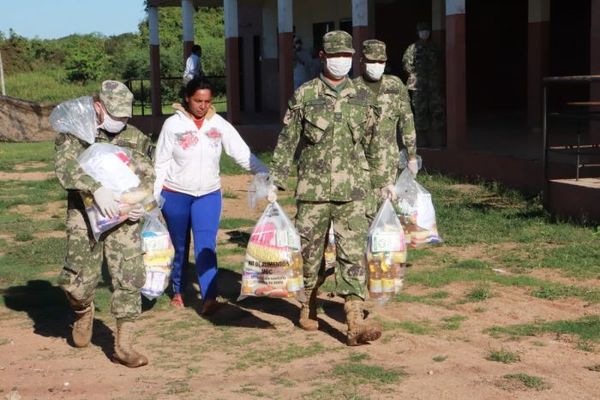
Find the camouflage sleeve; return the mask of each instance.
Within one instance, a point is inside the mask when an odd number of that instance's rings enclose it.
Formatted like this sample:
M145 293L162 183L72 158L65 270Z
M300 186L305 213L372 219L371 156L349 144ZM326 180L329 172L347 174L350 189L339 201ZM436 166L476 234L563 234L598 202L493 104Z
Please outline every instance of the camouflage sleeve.
M66 190L75 190L86 191L92 193L102 186L101 184L85 173L77 160L78 157L85 149L79 140L70 134L61 134L57 135L55 143L55 173L62 187Z
M398 153L398 149L396 145L391 146L390 143L395 143L396 139L396 134L395 123L390 123L392 120L388 118L380 118L380 110L376 107L370 105L366 127L368 135L371 131L370 135L371 139L366 148L365 154L370 168L371 182L373 188L380 188L394 183L395 177L397 171L399 158Z
M408 74L412 74L415 72L414 65L415 46L416 45L412 44L406 49L402 58L403 65L404 69Z
M402 137L402 141L407 150L409 158L416 156L417 151L416 144L416 132L414 124L414 119L410 104L410 99L408 91L403 84L400 89L400 97L397 103L399 117L398 122L399 127Z
M285 190L288 176L289 177L294 155L300 139L300 135L302 127L302 102L297 91L290 101L283 121L283 128L279 135L277 145L275 149L270 169L273 184L279 188Z

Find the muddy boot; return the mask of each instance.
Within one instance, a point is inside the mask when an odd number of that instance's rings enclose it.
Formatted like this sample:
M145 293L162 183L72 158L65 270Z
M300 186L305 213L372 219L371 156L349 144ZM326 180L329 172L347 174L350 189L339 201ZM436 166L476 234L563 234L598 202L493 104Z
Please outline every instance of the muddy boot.
M82 310L75 310L76 320L73 325L72 336L75 347L81 348L89 345L91 341L92 334L93 328L94 310L95 309L93 301L88 307Z
M305 295L306 301L301 302L301 306L299 322L300 327L305 330L309 331L313 331L318 330L318 325L316 303L317 296L318 290L316 289L310 290L305 288Z
M348 327L347 336L347 346L355 346L365 344L371 341L375 341L381 337L382 331L381 325L377 321L364 319L363 310L364 301L353 299L347 299L344 307Z
M143 355L139 353L132 347L134 332L134 323L130 321L117 320L117 332L115 340L115 352L113 355L114 361L131 368L136 368L148 364L148 359Z

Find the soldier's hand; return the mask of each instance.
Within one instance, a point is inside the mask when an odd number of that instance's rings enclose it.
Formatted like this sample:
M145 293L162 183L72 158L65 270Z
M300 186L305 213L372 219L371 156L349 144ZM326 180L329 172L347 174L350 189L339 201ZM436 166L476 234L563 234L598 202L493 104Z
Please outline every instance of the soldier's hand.
M144 209L142 205L138 204L131 209L128 214L128 220L135 222L139 220L142 216L144 213Z
M387 199L394 201L397 199L397 194L395 188L395 186L391 184L390 184L382 188L381 189L381 194L382 198Z
M411 173L412 173L413 177L416 177L419 169L418 162L419 161L415 158L408 161L408 165L407 166Z
M112 218L119 215L119 210L117 198L115 194L109 189L103 186L102 186L93 193L94 200L100 211L103 216L110 218Z
M274 203L277 199L277 193L278 189L275 185L271 185L267 195L267 199L270 203Z
M417 85L417 78L415 74L410 74L407 80L407 85L406 85L408 89L415 90Z

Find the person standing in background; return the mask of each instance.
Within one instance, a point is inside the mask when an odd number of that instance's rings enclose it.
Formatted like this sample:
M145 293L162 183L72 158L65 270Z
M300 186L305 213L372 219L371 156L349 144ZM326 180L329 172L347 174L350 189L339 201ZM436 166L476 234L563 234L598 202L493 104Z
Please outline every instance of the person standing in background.
M444 126L445 122L444 101L441 95L442 83L440 73L439 57L440 51L436 44L430 40L431 28L428 23L422 22L417 25L418 40L407 48L402 58L404 69L408 75L407 85L410 95L416 130L420 146L429 146L438 147L445 144Z
M202 49L200 45L194 45L190 55L187 59L185 69L183 75L183 84L186 85L190 81L195 78L200 78L204 76L201 57L202 57Z

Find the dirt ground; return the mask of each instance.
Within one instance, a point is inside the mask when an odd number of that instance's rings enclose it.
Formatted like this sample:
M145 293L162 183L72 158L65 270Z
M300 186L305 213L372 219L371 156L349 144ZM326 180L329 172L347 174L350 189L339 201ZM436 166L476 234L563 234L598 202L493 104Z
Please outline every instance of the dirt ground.
M197 300L183 310L151 309L144 312L139 323L138 347L151 359L147 368L130 369L111 363L114 321L107 313L96 317L92 345L78 350L70 344L69 312L51 318L39 312L0 308L0 399L253 399L257 398L302 399L594 399L600 398L600 373L585 368L600 363L598 351L578 348L575 338L565 335L543 335L517 338L494 337L483 330L495 325L503 326L540 320L571 319L600 313L600 306L572 298L548 301L530 296L525 288L493 286L494 296L482 302L460 304L459 300L472 285L455 283L439 289L429 289L415 285L405 286L404 293L418 296L443 290L449 294L436 305L403 302L370 307L371 317L379 318L386 328L382 339L368 346L349 348L344 343L345 327L341 300L321 293L320 331L308 333L297 328L298 303L292 300L247 299L239 302L230 299L213 319L204 319L196 312ZM248 209L246 195L248 176L222 178L224 188L237 195L238 199L225 199L223 218L257 219L261 211ZM401 378L393 384L380 383L376 378L359 381L339 374L340 366L354 365L352 359L364 359L360 364L380 367L400 373ZM505 379L504 375L518 373L542 377L548 385L544 390L535 390ZM232 299L239 288L239 275L223 272L220 276L221 290ZM507 350L519 355L521 361L511 364L489 361L485 357L493 350ZM452 248L444 246L433 251L468 253L472 259L482 249ZM425 332L409 333L398 326L412 322L431 328ZM444 328L444 320L458 315L466 317L456 329ZM223 230L219 235L220 245L233 247L227 240L230 234ZM543 278L558 281L565 278L546 271ZM28 214L34 211L23 206L18 212ZM426 268L435 266L417 264L411 268Z

